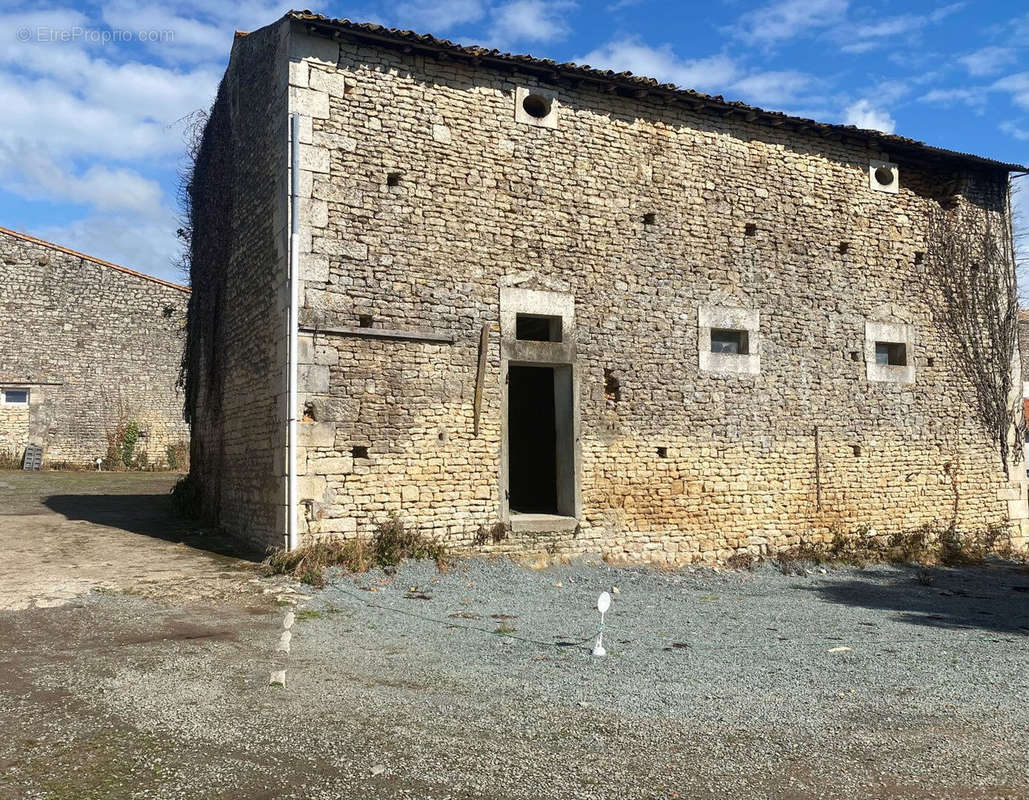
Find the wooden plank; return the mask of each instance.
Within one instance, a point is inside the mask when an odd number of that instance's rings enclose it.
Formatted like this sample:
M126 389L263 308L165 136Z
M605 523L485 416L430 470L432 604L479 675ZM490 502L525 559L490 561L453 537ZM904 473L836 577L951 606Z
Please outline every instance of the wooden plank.
M431 342L453 344L455 340L453 335L439 333L431 331L406 331L402 330L361 327L311 326L300 326L300 332L309 333L348 336L363 338L386 339Z
M483 387L485 373L489 334L489 323L482 325L480 335L477 370L474 397L474 409L473 436L478 438L480 427L480 421Z

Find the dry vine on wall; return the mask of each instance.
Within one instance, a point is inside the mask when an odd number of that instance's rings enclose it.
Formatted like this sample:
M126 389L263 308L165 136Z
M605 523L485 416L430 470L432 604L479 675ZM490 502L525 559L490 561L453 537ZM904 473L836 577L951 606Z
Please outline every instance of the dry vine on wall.
M1018 410L1021 393L1013 398L1012 362L1016 352L1018 328L1018 304L1009 214L957 199L933 209L930 215L927 261L944 300L943 321L953 335L961 368L975 389L974 402L985 430L998 445L1005 470L1009 468L1011 425L1017 425L1015 442L1021 441L1022 427ZM1015 447L1015 461L1021 461L1021 449Z

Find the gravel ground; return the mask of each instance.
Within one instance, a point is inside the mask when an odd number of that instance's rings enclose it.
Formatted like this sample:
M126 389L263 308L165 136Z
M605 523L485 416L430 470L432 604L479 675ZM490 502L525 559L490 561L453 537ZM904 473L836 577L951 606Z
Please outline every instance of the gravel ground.
M143 596L94 595L62 608L0 613L0 792L0 796L35 798L535 798L1029 798L1026 758L1029 723L1029 572L1005 567L959 570L851 569L786 576L766 567L751 573L698 569L670 572L580 564L531 571L505 560L466 560L440 575L431 563L407 563L395 575L334 576L325 590L291 594L280 582L255 582L255 596L279 596L297 607L290 655L274 655L285 608L168 607ZM596 595L616 587L601 660L589 655L597 625ZM269 669L286 669L286 687L268 687Z

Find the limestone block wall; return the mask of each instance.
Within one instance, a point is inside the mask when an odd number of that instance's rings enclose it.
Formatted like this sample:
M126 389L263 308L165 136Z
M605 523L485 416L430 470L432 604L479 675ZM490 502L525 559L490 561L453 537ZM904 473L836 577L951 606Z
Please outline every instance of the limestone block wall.
M506 362L501 356L500 295L505 286L570 294L574 299L582 515L575 530L540 542L634 558L709 559L870 528L887 535L930 525L981 528L1026 516L1025 483L1010 481L968 398L973 395L941 318L941 296L926 264L928 213L949 195L999 216L1006 213L1004 173L952 162L930 163L871 150L865 145L719 118L681 106L627 97L362 43L345 37L318 43L318 58L290 64L291 109L302 113L305 140L303 293L301 494L307 534L367 534L391 513L454 545L502 548L534 544L516 532L493 534L509 523L501 496ZM737 373L701 366L702 334L722 314L753 323L761 354ZM900 329L910 338L904 379L879 380L866 344L868 330ZM527 124L516 115L515 98L528 87L555 99L555 124ZM478 436L473 434L479 336L486 325L487 347ZM898 163L897 191L871 190L871 163ZM374 331L406 333L390 339Z
M195 296L190 308L187 356L187 409L192 425L191 476L201 490L203 511L222 527L261 546L282 546L285 527L285 481L286 406L285 401L288 180L287 95L288 29L279 24L248 35L237 35L228 66L206 126L195 170L192 192L193 225L191 278Z
M44 465L88 466L107 453L109 436L121 425L135 420L142 432L135 451L145 453L152 467L168 465L168 447L188 441L189 435L182 413L183 396L177 387L183 347L188 290L13 231L0 229L0 368L0 387L29 388L29 407L0 405L0 449L20 459L27 443L44 445Z

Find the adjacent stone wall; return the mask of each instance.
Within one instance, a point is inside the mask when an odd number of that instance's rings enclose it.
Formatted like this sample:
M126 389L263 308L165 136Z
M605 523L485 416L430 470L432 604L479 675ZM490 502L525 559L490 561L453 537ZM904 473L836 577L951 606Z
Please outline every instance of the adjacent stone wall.
M287 104L288 27L280 24L237 38L204 133L192 183L191 277L195 295L190 307L187 355L187 410L192 426L191 477L200 489L204 513L227 530L262 546L282 546L285 527L285 405L288 153Z
M585 548L631 559L709 560L872 528L885 535L933 525L981 529L1026 517L1025 482L1010 481L970 402L971 392L941 318L943 304L925 258L928 209L953 195L998 216L1005 213L1005 174L950 162L922 163L845 142L709 116L671 105L519 76L344 39L341 45L323 39L316 59L291 63L293 107L304 115L303 376L302 496L308 533L367 534L391 513L456 546ZM499 294L504 286L568 293L574 297L582 516L576 531L534 539L508 531L500 489L505 361L501 361ZM760 356L736 374L700 368L702 309L758 321ZM903 329L914 368L892 381L867 366L866 330ZM538 88L558 101L556 126L517 122L514 98L519 87ZM479 332L489 330L479 436L472 436ZM869 163L899 161L900 192L872 191ZM359 328L427 333L424 339L370 337ZM618 394L604 390L616 378Z
M177 386L183 346L188 290L25 236L0 229L0 342L0 387L25 387L31 391L28 409L0 405L0 450L20 461L27 443L44 445L44 465L91 466L98 457L106 457L110 439L120 427L135 421L142 433L135 450L153 467L168 466L168 448L186 443L189 432L182 415L182 396Z

